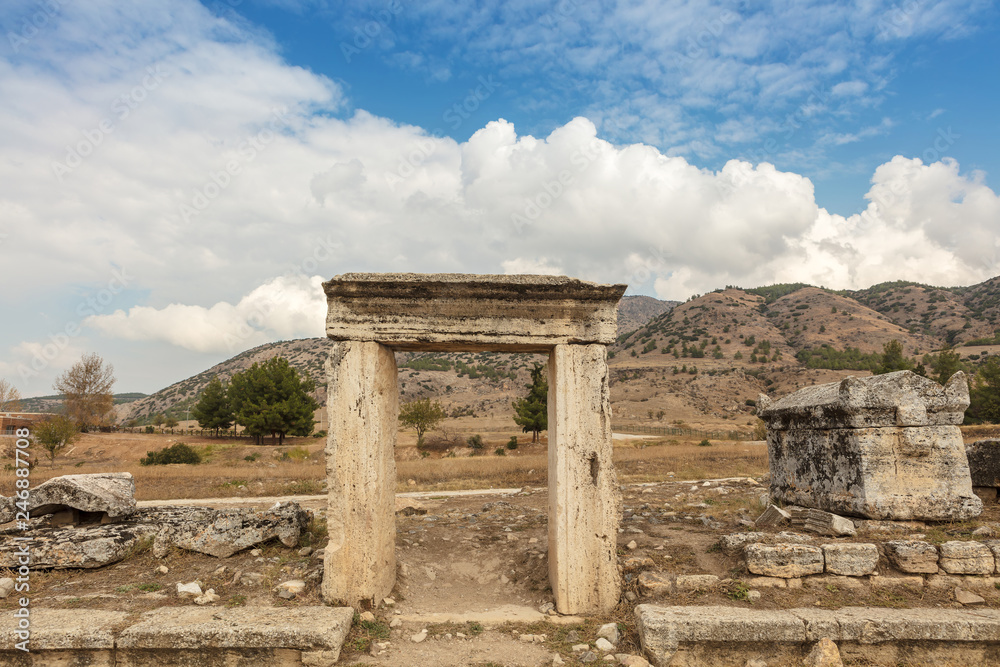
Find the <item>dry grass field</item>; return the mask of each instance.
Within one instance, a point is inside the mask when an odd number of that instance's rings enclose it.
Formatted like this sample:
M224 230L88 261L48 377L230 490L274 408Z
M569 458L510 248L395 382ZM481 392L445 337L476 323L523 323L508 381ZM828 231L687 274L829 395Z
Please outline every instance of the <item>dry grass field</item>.
M254 446L245 441L158 434L84 434L70 451L58 457L52 466L46 457L36 462L31 478L33 486L59 475L104 472L131 472L136 480L136 497L140 500L162 500L184 498L247 497L317 494L325 492L324 439L292 438L280 447L274 445ZM465 443L464 429L462 435L450 434L450 447L439 445L424 454L417 450L412 432L400 432L397 450L397 487L399 491L475 489L547 485L547 441L521 444L515 451L504 446L516 432L483 432L484 446L476 456ZM614 458L620 483L716 477L759 475L767 472L766 447L761 443L717 441L706 447L689 440L624 439L615 441ZM147 452L170 446L183 441L203 456L202 464L142 466L139 461ZM12 465L0 471L0 494L12 495L15 479ZM0 440L0 452L11 446ZM498 447L505 453L497 456Z
M320 494L325 492L324 438L291 438L282 446L253 446L246 441L156 434L85 434L70 452L58 457L52 466L46 457L38 461L31 476L33 486L58 475L103 472L131 472L135 478L137 500L163 500L183 498L246 497ZM400 431L397 448L397 491L424 491L545 486L547 482L547 442L544 434L539 443L523 443L515 450L504 449L511 436L525 437L517 431L483 431L483 447L475 457L465 442L476 426L471 423L440 436L427 436L432 446L424 454L417 449L413 432ZM626 437L614 441L614 461L620 483L632 483L764 475L769 470L765 443L717 440L705 446L693 439ZM138 460L147 453L183 441L203 455L203 463L196 465L141 466ZM962 427L966 441L1000 437L1000 425ZM14 469L9 463L0 470L0 494L11 495L14 490ZM0 452L12 463L11 438L0 438Z

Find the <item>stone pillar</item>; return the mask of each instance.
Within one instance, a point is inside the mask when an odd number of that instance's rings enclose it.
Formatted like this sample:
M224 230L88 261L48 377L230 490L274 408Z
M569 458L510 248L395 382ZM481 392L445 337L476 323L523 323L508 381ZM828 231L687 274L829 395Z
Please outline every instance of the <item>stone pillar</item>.
M612 460L611 416L606 347L600 344L561 344L554 347L549 359L548 424L549 537L548 542L549 576L558 612L569 614L593 614L609 612L618 604L621 590L616 553L620 508L620 496Z
M396 474L394 458L398 413L397 369L393 350L374 342L343 341L335 343L327 363L329 428L326 452L329 500L327 520L330 539L325 551L322 592L325 602L354 605L363 600L379 600L389 595L394 585L396 572L394 499Z

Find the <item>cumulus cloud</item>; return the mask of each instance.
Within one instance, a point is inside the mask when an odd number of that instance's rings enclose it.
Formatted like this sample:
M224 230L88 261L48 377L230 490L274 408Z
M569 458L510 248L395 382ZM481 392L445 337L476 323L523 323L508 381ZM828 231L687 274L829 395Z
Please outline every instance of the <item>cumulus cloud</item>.
M897 157L875 169L864 213L844 218L818 207L811 180L768 163L731 160L713 171L645 143L612 143L590 118L576 117L545 136L526 135L503 118L487 123L462 143L359 110L344 112L341 88L328 79L282 62L266 39L212 14L197 2L176 1L167 16L108 1L83 8L69 3L47 42L39 38L25 56L0 62L1 125L24 130L0 134L0 206L6 271L33 279L24 287L24 302L58 303L65 286L106 282L108 266L122 266L134 279L131 307L86 319L85 325L105 336L166 343L190 350L225 354L278 338L322 335L325 307L320 280L347 271L496 272L564 273L589 280L629 283L633 291L679 299L727 284L754 285L796 280L840 288L861 288L883 280L908 279L947 285L973 283L998 274L996 228L1000 205L980 173L964 174L956 162ZM78 165L60 179L51 166L93 138L107 117L114 123ZM758 73L774 91L799 84L796 71ZM746 37L731 49L751 54L760 44ZM167 74L155 87L142 82L158 66ZM112 110L118 101L130 110L122 119ZM726 131L741 136L750 130L732 123ZM593 19L582 5L574 20ZM127 40L117 35L140 33L144 40Z
M326 301L323 295L320 276L283 276L269 281L247 294L236 304L220 302L208 307L179 304L170 304L162 308L139 306L105 315L93 315L84 320L83 324L106 335L130 340L161 341L197 352L223 352L234 353L272 340L322 336L324 331Z

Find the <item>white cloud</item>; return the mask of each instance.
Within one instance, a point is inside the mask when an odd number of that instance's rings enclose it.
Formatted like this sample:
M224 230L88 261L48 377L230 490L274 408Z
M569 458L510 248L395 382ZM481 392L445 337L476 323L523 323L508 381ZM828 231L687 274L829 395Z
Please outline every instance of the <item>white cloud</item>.
M141 341L161 341L197 352L227 352L231 354L272 340L322 336L325 329L325 305L320 276L282 276L259 286L234 305L226 302L219 302L210 307L174 304L161 308L135 306L128 311L118 310L110 314L87 317L83 324L108 336Z
M197 3L177 1L166 15L108 2L84 8L71 4L49 40L33 42L31 56L0 63L0 125L13 130L0 135L0 211L4 220L5 272L33 278L25 287L24 300L59 304L67 285L106 284L109 266L121 266L133 279L127 308L87 319L86 325L108 336L140 341L160 341L190 350L227 353L273 339L322 335L325 307L319 278L349 271L498 272L560 272L591 280L629 283L634 291L653 291L666 298L682 298L724 285L800 281L851 289L894 278L946 284L971 284L998 274L996 227L1000 214L996 195L978 174L962 174L957 163L896 158L875 170L866 214L840 217L818 207L811 180L771 165L732 160L714 172L646 144L614 145L592 120L577 117L544 137L526 136L502 118L477 129L464 144L358 110L348 117L337 117L343 99L336 83L282 62L264 39L213 16ZM800 69L741 67L735 77L780 106L782 87L804 85ZM66 146L77 146L109 116L115 127L61 183L52 173L52 162L65 160ZM170 73L123 119L111 112L114 102L132 91L157 64ZM660 18L665 35L644 27L645 12L639 7L623 20L651 43L670 49L687 34ZM685 135L685 119L674 107L642 130L657 138ZM639 125L658 97L614 109L601 124ZM753 138L759 127L729 122L723 129L737 141ZM718 147L694 132L689 144L708 153ZM751 54L760 44L747 36L731 49ZM581 5L568 21L596 20ZM724 72L715 84L722 92L732 85ZM736 39L728 24L719 40ZM121 33L147 35L141 40L124 39ZM814 67L829 67L817 54Z

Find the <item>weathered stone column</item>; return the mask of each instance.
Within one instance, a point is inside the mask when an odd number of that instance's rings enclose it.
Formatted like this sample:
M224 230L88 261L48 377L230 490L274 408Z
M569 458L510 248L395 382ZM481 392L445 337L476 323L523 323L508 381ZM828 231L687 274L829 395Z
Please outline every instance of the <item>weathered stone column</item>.
M606 347L600 344L561 344L554 347L549 359L548 428L549 535L548 542L549 576L558 612L572 614L609 612L619 602L620 578L617 566L616 549L620 510L620 496L612 460L611 416Z
M396 572L394 499L396 474L394 458L398 413L397 368L392 349L375 342L341 341L334 344L327 363L329 428L326 452L329 498L328 522L329 542L326 548L322 591L324 600L353 606L362 600L379 600L389 595L394 585Z

